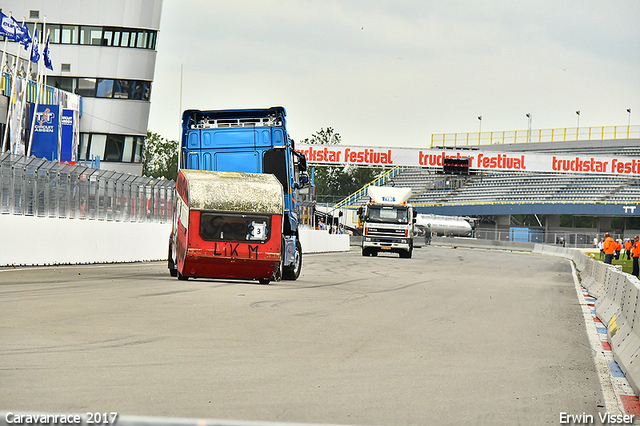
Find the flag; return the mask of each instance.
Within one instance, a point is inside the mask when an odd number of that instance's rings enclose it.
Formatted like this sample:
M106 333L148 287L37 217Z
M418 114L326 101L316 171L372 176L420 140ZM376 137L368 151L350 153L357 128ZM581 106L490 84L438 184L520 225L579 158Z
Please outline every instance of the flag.
M15 40L15 21L11 18L7 16L0 12L0 35L7 38L11 40Z
M25 50L27 49L32 40L28 29L26 25L20 26L13 16L12 19L14 23L14 36L15 34L14 40L20 43L24 46Z
M39 52L38 38L37 27L34 32L32 47L31 54L31 61L37 64L39 61L41 56Z
M54 70L53 67L50 56L49 43L49 35L47 35L47 39L43 52L43 56L44 63L46 67L47 68L52 71Z

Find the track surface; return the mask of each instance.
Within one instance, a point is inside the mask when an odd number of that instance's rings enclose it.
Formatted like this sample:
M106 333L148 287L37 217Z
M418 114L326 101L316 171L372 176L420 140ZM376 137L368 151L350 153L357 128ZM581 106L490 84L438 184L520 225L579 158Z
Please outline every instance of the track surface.
M364 258L357 252L305 256L301 279L264 286L256 283L203 280L179 281L169 276L164 263L0 269L0 410L71 412L95 411L137 415L368 425L483 424L558 424L560 412L596 415L603 410L603 399L568 261L534 254L428 247L415 250L413 259L400 259L395 255Z

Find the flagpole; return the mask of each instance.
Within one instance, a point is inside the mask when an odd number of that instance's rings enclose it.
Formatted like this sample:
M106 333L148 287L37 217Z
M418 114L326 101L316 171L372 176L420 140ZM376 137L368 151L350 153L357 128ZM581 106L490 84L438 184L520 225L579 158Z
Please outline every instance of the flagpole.
M22 143L23 139L23 124L25 116L27 94L29 87L30 76L31 66L31 54L30 52L27 59L28 64L27 71L24 80L24 87L22 88L22 92L21 113L19 119L20 120L18 124L19 134L17 135L16 144L19 142ZM31 52L33 51L33 42L31 45ZM25 139L25 154L26 152L26 145L27 141Z
M37 111L39 105L40 87L40 72L41 66L40 61L40 57L38 57L37 66L36 90L36 94L32 119L29 138L28 145L27 157L30 157L32 148L33 139L35 123L36 119ZM42 33L43 43L44 41L44 35L46 28L46 16L45 14ZM36 42L41 46L40 41L37 36L37 23L36 26L36 41L32 45L32 52ZM39 56L41 54L38 52Z
M0 74L3 78L4 76L4 71L5 65L7 58L7 50L9 37L6 34L5 37L4 46L2 60L2 65L0 68ZM3 139L2 148L2 152L6 151L5 143L5 139ZM10 11L9 19L12 20L12 11ZM8 128L9 124L8 119L7 117L6 128ZM8 104L8 112L9 110L10 101Z
M7 46L8 46L8 41L9 37L5 36L4 46L3 51L2 60L0 68L0 75L3 76L4 74L4 70L5 66ZM12 11L10 11L9 19L10 18L12 17Z
M18 54L17 54L15 67L12 82L12 86L11 95L9 99L9 103L8 107L7 118L3 142L3 146L6 148L2 151L6 151L8 131L10 123L10 119L12 118L12 110L13 98L16 90L17 82L17 75L19 64L20 59L20 55L22 47L20 43L16 41L18 48ZM14 27L14 32L16 31ZM24 26L24 20L23 23Z

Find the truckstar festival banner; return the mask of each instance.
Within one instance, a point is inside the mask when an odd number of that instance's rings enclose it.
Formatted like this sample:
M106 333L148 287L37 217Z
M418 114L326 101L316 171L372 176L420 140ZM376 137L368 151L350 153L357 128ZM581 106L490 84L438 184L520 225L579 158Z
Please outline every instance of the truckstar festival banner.
M31 153L39 158L44 158L51 161L58 159L60 122L60 109L58 105L38 105L38 108L35 119L33 135L33 139ZM33 105L30 107L33 109Z
M296 149L304 154L308 162L312 164L337 165L390 166L429 167L443 167L443 158L469 158L469 170L522 171L573 173L627 176L631 177L640 176L640 157L622 156L609 157L584 155L561 155L518 152L502 152L474 150L392 148L297 144Z

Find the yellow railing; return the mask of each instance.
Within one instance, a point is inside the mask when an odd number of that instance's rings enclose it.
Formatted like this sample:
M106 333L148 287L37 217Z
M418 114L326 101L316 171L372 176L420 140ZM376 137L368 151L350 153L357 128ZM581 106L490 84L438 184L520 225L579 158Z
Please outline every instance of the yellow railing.
M431 147L456 147L486 145L547 142L581 141L586 140L607 140L640 138L640 125L625 125L620 126L576 127L571 128L549 129L520 130L465 133L433 134L431 140Z
M370 186L383 185L398 174L405 168L401 167L395 167L390 170L384 173L367 184L357 191L342 200L333 206L336 208L348 208L353 206L359 199L367 194L367 188Z

